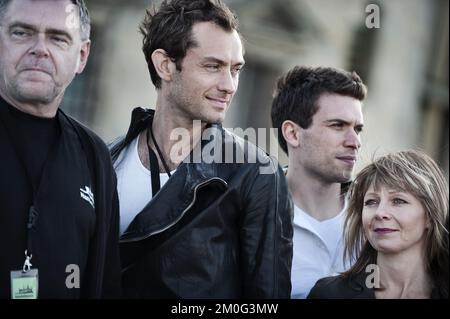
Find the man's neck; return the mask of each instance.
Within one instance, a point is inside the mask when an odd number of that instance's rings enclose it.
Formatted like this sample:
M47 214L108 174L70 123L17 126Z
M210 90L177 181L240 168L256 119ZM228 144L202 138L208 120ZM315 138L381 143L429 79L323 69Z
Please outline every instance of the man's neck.
M302 167L290 161L287 175L288 185L294 204L301 209L317 220L321 221L333 218L339 214L344 207L344 198L341 194L341 184L337 183L327 183L314 178L305 172Z
M200 142L203 130L207 124L198 121L195 123L190 119L188 119L166 105L157 105L151 128L153 133L154 138L162 154L164 160L170 171L175 170L178 166L191 152L196 145ZM147 143L157 155L159 162L160 172L164 172L164 166L158 152L152 137L148 141L146 137L150 136L148 129L143 132L139 141L139 153L142 163L149 169Z
M0 92L0 97L13 107L24 113L30 114L30 115L43 118L55 118L58 108L60 104L60 99L55 99L55 101L49 104L35 103L21 103Z

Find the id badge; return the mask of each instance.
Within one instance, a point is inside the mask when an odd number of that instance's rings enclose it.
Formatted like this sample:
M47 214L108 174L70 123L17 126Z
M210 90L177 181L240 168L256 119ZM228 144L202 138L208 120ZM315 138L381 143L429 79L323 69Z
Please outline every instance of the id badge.
M38 299L38 269L30 269L29 271L25 272L21 270L15 271L10 271L11 289L11 299Z

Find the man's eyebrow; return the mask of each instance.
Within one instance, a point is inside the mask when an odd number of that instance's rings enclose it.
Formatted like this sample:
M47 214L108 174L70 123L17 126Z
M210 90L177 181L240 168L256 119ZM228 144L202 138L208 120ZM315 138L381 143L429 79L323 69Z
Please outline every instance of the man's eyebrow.
M17 27L25 29L36 32L39 30L34 26L30 24L22 22L14 22L10 24L9 29L10 30ZM59 29L51 28L45 30L45 34L59 35L67 37L70 41L72 41L72 37L67 31Z
M325 120L324 123L327 124L334 123L338 123L346 125L352 125L352 122L337 118L338 119L333 119ZM364 127L364 124L362 123L358 123L354 126L359 127Z
M72 40L72 36L67 32L63 30L59 29L49 28L50 29L46 29L46 33L48 34L64 36L68 38L71 42Z
M222 66L227 65L228 65L228 63L218 58L214 57L206 57L203 59L203 63L207 63L209 62L216 63ZM243 61L235 64L232 66L242 66L246 63Z
M324 123L333 123L337 122L338 123L349 125L352 123L343 119L335 118L337 119L329 119L324 121Z
M226 66L227 64L226 62L218 58L214 57L205 57L202 62L205 63L215 63L220 65L221 66Z
M11 23L8 28L10 30L14 28L20 27L21 28L34 31L37 31L37 28L34 26L33 25L22 22L16 21Z

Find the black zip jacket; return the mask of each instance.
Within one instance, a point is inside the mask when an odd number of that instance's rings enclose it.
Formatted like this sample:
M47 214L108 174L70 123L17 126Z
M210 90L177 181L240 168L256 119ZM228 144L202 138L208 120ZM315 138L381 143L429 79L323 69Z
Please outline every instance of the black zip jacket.
M83 290L82 298L105 298L109 299L122 297L120 279L121 281L120 270L121 266L118 241L119 237L119 204L117 190L116 186L117 182L116 177L106 145L98 136L89 129L71 117L65 116L67 120L71 123L79 136L88 158L89 167L94 177L94 182L95 210L96 214L95 235L91 239L89 255L89 271L85 279L85 286Z
M211 163L211 158L195 163L184 161L168 181L132 222L121 238L122 276L123 290L127 298L289 298L291 289L290 276L292 257L292 226L293 212L285 178L280 166L253 144L247 143L223 129L221 125L213 124L208 127L209 139L199 143L202 151L214 144L217 148L207 153L214 157L220 148L225 155L225 149L234 148L235 154L244 154L244 161L240 163ZM112 146L113 161L117 159L121 151L146 128L151 124L155 111L138 108L133 111L131 126L126 136ZM249 154L256 151L259 160L255 163L249 163Z
M32 261L33 267L39 268L39 298L71 298L109 298L120 297L119 222L119 210L116 186L116 178L108 149L101 139L87 128L59 110L56 116L62 132L58 150L49 167L49 177L42 186L42 194L37 201L39 214L33 236L34 255ZM8 254L0 258L1 280L0 292L3 298L10 296L9 280L9 271L20 269L23 264L26 241L25 235L28 213L27 201L29 180L24 177L23 169L18 165L3 121L6 117L7 107L4 101L0 99L0 144L2 148L2 186L3 192L0 196L0 226L9 228L4 234L11 230L22 235L11 238L3 238L0 245ZM69 275L66 268L70 264L80 265L80 288L66 288L66 279ZM82 199L80 186L85 186L73 179L83 179L86 170L92 190L95 203L91 208L89 203ZM16 192L21 195L7 196L12 192Z

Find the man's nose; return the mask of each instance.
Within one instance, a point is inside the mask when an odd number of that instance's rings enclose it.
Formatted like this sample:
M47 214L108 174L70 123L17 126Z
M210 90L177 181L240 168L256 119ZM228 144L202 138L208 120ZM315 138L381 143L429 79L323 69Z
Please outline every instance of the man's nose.
M39 58L44 58L49 57L49 50L47 45L45 36L41 35L38 35L33 43L31 48L30 49L30 54L35 56Z
M344 146L347 147L357 150L361 147L361 139L359 134L353 129L349 129L345 139Z
M225 92L232 95L236 92L238 83L238 79L234 77L231 71L227 70L228 71L223 72L220 81L218 85L218 89L223 92Z

